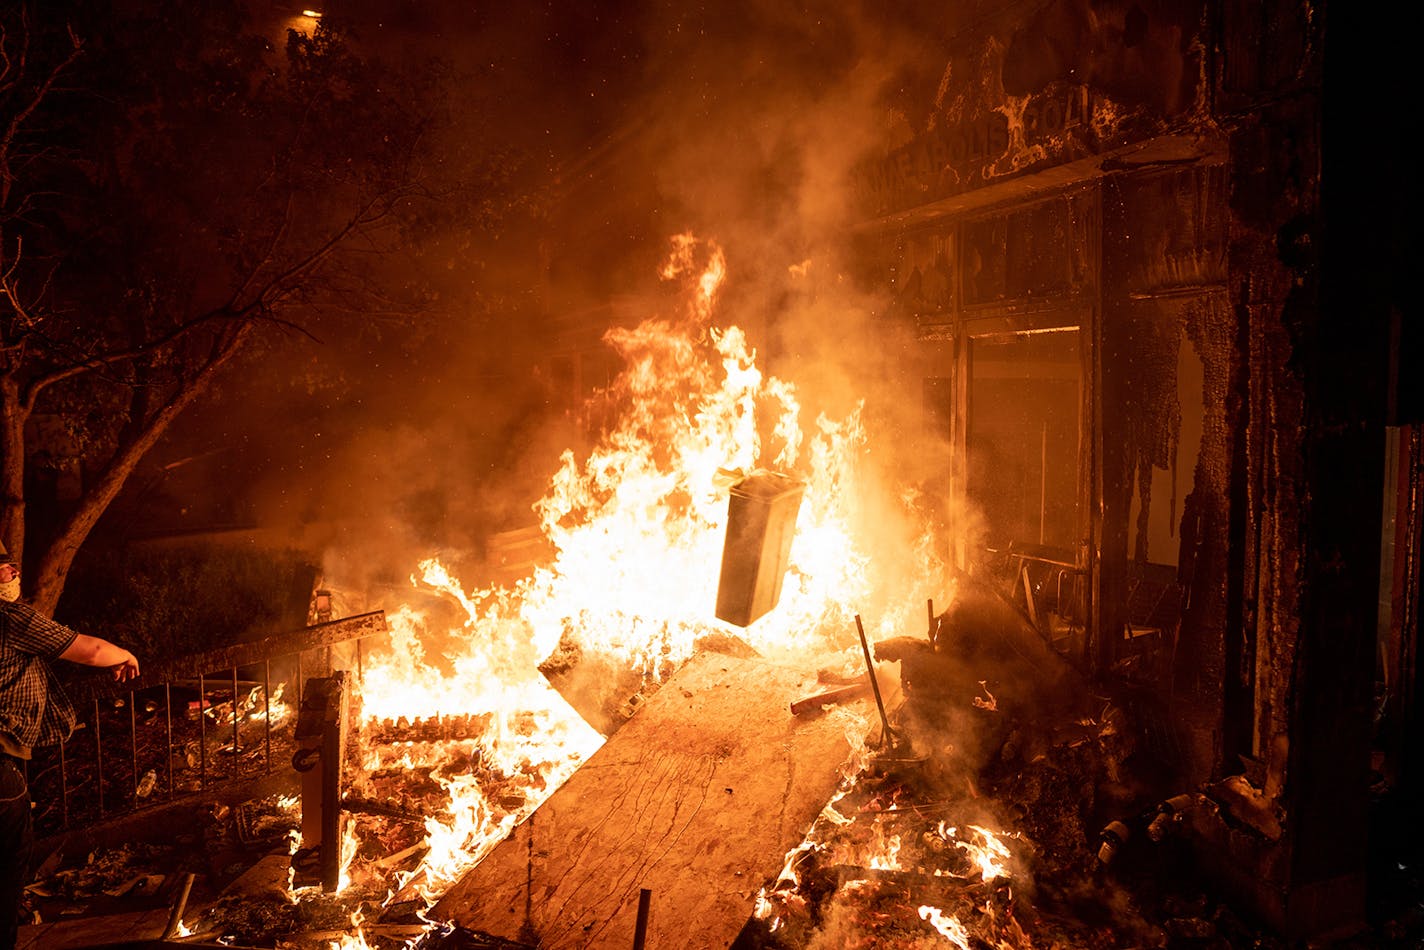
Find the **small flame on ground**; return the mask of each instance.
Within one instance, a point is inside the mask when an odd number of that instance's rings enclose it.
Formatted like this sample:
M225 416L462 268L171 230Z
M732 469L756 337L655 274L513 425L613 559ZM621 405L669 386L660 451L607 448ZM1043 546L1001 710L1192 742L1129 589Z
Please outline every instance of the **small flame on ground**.
M360 845L356 822L346 819L343 823L340 847L340 872L337 893L344 891L351 885L350 870Z
M330 950L374 950L367 941L362 926L365 918L359 908L351 914L350 922L353 932L342 934L338 940L329 941Z
M940 837L964 851L985 882L1009 875L1007 864L1012 855L1009 849L1000 839L997 833L978 825L970 825L969 828L979 840L978 844L958 838L957 829L941 821L938 830ZM1017 837L1016 833L1007 836Z
M892 835L882 844L877 853L870 858L868 866L873 869L882 870L900 870L899 855L901 848L901 839L899 835Z
M964 950L970 950L968 929L955 916L944 914L939 908L926 905L918 908L920 919L929 922L936 931L950 942Z

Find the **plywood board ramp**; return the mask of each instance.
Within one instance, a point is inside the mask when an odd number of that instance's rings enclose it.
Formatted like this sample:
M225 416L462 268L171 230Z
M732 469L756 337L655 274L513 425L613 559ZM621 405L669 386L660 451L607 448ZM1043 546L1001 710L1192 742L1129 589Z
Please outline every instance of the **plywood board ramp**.
M727 948L750 916L758 889L781 870L786 853L798 844L836 788L850 749L843 718L793 716L791 703L817 690L815 657L796 669L764 660L703 653L693 657L582 768L434 906L432 917L476 932L545 948L632 947L641 890L651 891L645 932L647 946ZM849 702L868 723L875 713L866 699Z

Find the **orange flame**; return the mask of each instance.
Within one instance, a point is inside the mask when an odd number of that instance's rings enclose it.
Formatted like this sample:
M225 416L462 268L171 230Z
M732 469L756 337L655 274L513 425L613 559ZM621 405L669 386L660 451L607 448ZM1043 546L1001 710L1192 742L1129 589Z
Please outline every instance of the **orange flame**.
M1008 864L1012 854L997 833L978 825L968 826L980 843L975 843L959 839L957 829L942 821L937 829L940 837L964 851L985 883L1000 877L1009 877ZM1017 837L1017 832L1006 836Z
M622 412L586 458L567 450L535 510L554 553L551 561L514 586L467 591L438 559L423 560L411 583L441 593L466 615L456 631L431 630L426 615L407 606L388 612L391 647L366 659L360 700L366 721L486 715L490 725L475 742L482 760L506 775L527 778L522 804L493 799L473 773L442 779L451 801L447 813L426 822L429 850L420 868L401 883L433 899L468 870L562 783L604 741L543 678L537 667L566 637L651 679L658 679L694 653L699 637L728 630L712 617L726 517L728 480L765 466L796 475L806 483L779 606L737 634L763 654L854 646L852 618L880 584L875 564L855 539L856 504L867 487L860 474L867 438L858 410L842 420L822 417L803 430L800 397L792 383L764 376L742 330L707 326L727 270L720 247L680 234L662 276L686 282L687 316L609 332L606 338L627 364L607 394ZM368 749L368 767L414 766L421 748ZM881 617L880 629L903 629L919 598L906 598L905 614ZM920 583L935 591L937 563L924 558ZM431 644L449 641L459 646L444 657L430 657Z
M927 921L934 927L937 932L962 950L970 950L968 929L954 916L945 914L938 908L926 905L918 908L920 919Z

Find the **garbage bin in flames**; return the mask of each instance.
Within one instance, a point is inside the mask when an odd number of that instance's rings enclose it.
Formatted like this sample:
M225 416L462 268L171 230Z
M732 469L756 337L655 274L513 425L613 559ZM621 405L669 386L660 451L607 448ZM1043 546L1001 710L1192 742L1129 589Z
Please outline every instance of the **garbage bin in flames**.
M775 608L780 598L798 513L805 487L804 482L776 472L758 471L732 485L715 615L719 619L744 628Z

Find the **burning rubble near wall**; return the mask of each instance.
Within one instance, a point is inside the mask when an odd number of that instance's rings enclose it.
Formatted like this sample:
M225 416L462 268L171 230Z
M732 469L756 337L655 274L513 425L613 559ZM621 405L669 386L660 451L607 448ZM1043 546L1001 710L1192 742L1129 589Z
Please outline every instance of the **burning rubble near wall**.
M447 633L412 607L390 612L391 649L364 660L360 700L360 793L364 801L397 801L407 813L426 814L420 843L411 830L382 842L386 852L420 844L421 859L396 878L389 905L423 910L568 778L605 741L590 720L611 731L698 649L791 659L846 650L855 610L878 595L887 575L856 542L866 436L858 412L842 419L820 418L804 432L796 387L761 373L742 330L714 326L713 312L725 265L720 249L685 236L677 239L663 278L684 282L683 312L607 336L627 367L610 391L619 419L585 460L566 452L538 509L554 560L512 587L467 591L436 558L423 562L414 581L459 605L459 626ZM730 484L747 473L766 468L795 473L807 483L779 605L772 614L735 633L712 617ZM907 559L918 589L933 592L939 581L927 538L910 538ZM900 628L904 618L890 614L875 627L886 634Z
M1096 834L1087 823L1096 789L1112 781L1131 750L1119 711L1094 697L997 595L968 578L961 578L949 610L929 618L928 631L879 641L875 659L900 663L900 702L879 733L871 736L843 785L774 883L763 891L741 945L774 948L850 946L1109 947L1163 944L1166 934L1126 907L1109 906L1120 894L1100 873L1110 855L1094 853ZM985 670L987 678L975 680L971 669Z
M950 577L926 535L909 532L896 550L871 552L863 546L869 436L857 413L803 430L797 389L761 374L742 331L714 326L714 309L725 264L717 247L683 238L665 277L685 282L685 311L608 335L628 366L611 391L619 420L585 459L568 451L537 509L554 558L515 586L468 590L438 558L422 561L411 582L442 605L438 611L405 606L388 612L390 647L363 656L347 766L342 891L334 896L284 882L265 931L248 898L185 917L187 927L247 943L360 946L584 946L545 934L481 935L431 909L533 815L698 655L753 657L815 673L819 685L782 717L822 721L849 739L850 757L817 763L841 783L782 866L735 897L741 929L734 946L767 948L869 946L1039 947L1165 945L1167 933L1103 898L1119 892L1102 878L1096 820L1104 787L1127 799L1124 760L1133 752L1121 710L1093 695L1071 667L989 587L972 577ZM742 475L764 469L795 473L806 485L779 605L747 628L731 628L711 618L727 516L727 487ZM730 820L759 823L727 799ZM307 921L307 938L291 935L294 917ZM1215 927L1189 907L1179 919ZM660 905L656 913L679 921L679 907ZM738 728L754 736L760 723L746 720Z
M1033 946L1032 861L1047 861L1039 847L1083 871L1093 859L1081 810L1086 796L1127 751L1111 716L1093 720L1081 708L1096 703L1062 660L1010 613L962 619L993 600L964 578L960 609L937 616L927 637L916 606L947 583L927 537L910 536L893 557L872 557L856 539L867 436L859 418L821 419L804 433L796 388L761 374L742 331L714 326L713 313L725 265L719 248L681 237L663 277L685 281L685 312L608 335L628 367L613 388L619 420L585 460L567 451L538 510L555 559L512 588L467 592L438 560L424 562L415 581L457 602L465 616L439 658L427 644L446 640L412 609L392 614L392 650L367 660L362 687L362 782L369 798L397 801L426 817L420 862L398 875L384 918L424 910L544 802L652 692L698 650L728 651L803 664L809 656L836 656L840 669L825 671L831 683L864 683L865 669L853 632L864 604L898 607L871 625L887 693L898 661L905 698L889 737L872 735L874 720L847 713L857 752L844 767L846 783L776 879L748 907L742 942L767 946L834 945L833 930L969 946L970 935L998 946ZM807 483L781 603L772 614L733 634L710 617L727 511L725 488L736 476L763 468L798 473ZM382 849L417 846L410 832Z

